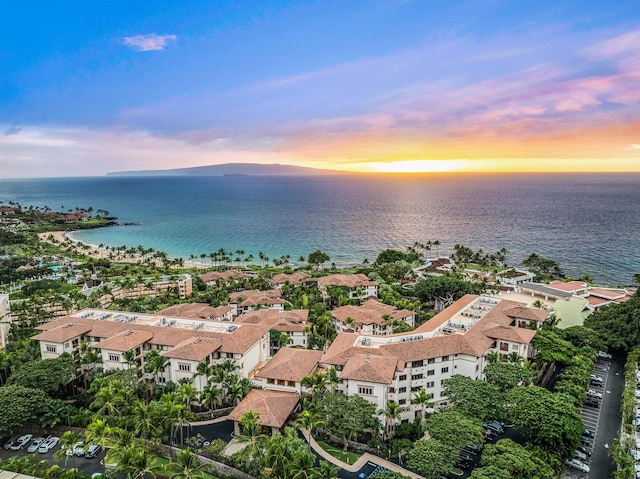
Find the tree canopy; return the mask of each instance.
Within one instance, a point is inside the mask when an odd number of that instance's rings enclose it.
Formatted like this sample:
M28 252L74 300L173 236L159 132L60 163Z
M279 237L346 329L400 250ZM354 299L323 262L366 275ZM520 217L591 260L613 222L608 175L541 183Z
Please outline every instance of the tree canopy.
M318 249L308 255L307 261L313 268L317 270L323 264L331 260L328 254Z
M75 377L76 371L72 358L68 355L63 355L58 358L52 359L47 359L23 363L9 378L7 384L42 390L48 395L55 396L61 388L65 386Z
M529 452L526 448L510 439L502 439L493 444L486 445L482 455L481 462L483 469L493 468L508 473L505 477L502 472L494 476L486 476L491 478L506 477L515 477L523 479L554 479L557 475L553 468L541 458Z
M449 410L430 415L425 422L426 430L432 438L436 439L445 444L455 448L461 448L469 444L475 444L483 442L483 433L482 420L475 418L471 418L456 410Z
M463 375L455 375L445 380L443 395L446 396L453 405L454 409L459 411L468 416L484 420L504 417L504 399L499 387L482 380L475 380Z
M458 453L456 449L435 439L429 439L416 441L414 448L409 452L407 463L411 469L427 479L437 479L443 475L447 475L452 469L458 457Z
M496 386L502 391L506 391L520 385L527 385L533 377L534 373L522 365L517 363L495 362L487 365L484 370L487 382Z
M45 409L49 399L45 392L40 389L35 389L17 385L8 385L0 388L0 431L7 431L23 425L30 419L39 415Z
M611 349L627 352L640 344L640 292L636 292L629 300L623 303L613 304L597 311L585 319L584 326L595 330L610 350Z
M417 282L414 287L414 294L424 302L433 304L436 301L440 301L445 305L449 305L466 294L475 294L480 293L484 287L480 284L467 281L457 276L444 275L442 276L430 276Z
M364 433L368 430L379 431L380 425L375 405L358 396L350 396L340 393L326 393L320 401L320 409L324 412L326 425L325 430L330 434L350 440Z
M509 405L508 415L533 444L539 445L546 450L560 452L563 456L574 450L579 441L583 426L582 420L573 404L573 400L562 394L555 394L543 388L535 386L517 387L509 391L505 396Z

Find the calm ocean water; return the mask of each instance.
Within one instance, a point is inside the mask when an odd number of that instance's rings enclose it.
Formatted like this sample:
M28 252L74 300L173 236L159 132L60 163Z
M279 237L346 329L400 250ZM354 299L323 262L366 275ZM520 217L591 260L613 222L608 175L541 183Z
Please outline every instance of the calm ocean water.
M509 264L516 265L533 252L558 260L567 273L573 276L589 274L605 285L630 284L633 274L640 272L640 174L567 175L474 175L395 177L385 176L279 177L109 177L46 179L0 180L0 200L55 209L85 207L106 209L121 222L140 224L105 228L77 233L78 239L93 244L136 246L140 244L186 259L223 248L234 251L240 249L257 257L260 251L273 258L288 254L295 259L320 247L339 265L359 263L366 258L372 261L384 248L403 248L417 241L440 240L440 253L448 253L456 243L492 252L507 247Z

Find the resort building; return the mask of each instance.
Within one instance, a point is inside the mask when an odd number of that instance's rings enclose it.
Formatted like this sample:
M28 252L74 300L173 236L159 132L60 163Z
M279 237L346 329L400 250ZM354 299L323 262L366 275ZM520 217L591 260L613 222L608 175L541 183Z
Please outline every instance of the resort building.
M412 421L419 413L419 406L411 405L412 394L422 388L431 393L435 404L447 405L447 398L443 396L443 385L445 380L455 374L461 374L474 379L484 379L483 370L487 363L487 356L492 353L504 356L516 354L525 359L536 355L530 344L537 329L550 312L528 307L523 303L490 297L471 295L466 295L430 320L409 333L381 336L375 336L344 332L338 335L320 361L320 367L335 367L342 382L338 388L348 394L357 394L375 404L380 409L384 409L387 400L394 400L403 407L402 421Z
M234 317L252 310L256 310L262 308L275 309L280 311L284 311L285 300L282 299L280 290L275 289L266 291L254 290L247 290L231 293L230 296L229 305L232 309L232 313Z
M282 273L274 275L270 280L270 283L273 288L281 289L286 283L292 286L298 286L305 283L312 281L316 282L316 279L311 277L310 275L304 272L295 272L291 273Z
M239 422L242 417L246 412L251 411L260 415L260 425L264 427L269 428L272 434L282 431L294 412L298 409L299 397L297 393L292 392L268 390L252 389L244 399L232 411L227 418L234 422L234 430L236 435L241 434Z
M409 328L413 328L415 320L415 313L407 310L400 310L392 306L380 302L375 298L369 298L360 306L354 306L350 305L339 307L331 311L334 320L334 326L337 332L349 331L372 335L386 335L393 333L393 323L399 321L406 323Z
M209 286L214 287L219 287L224 284L233 282L237 281L241 281L250 277L250 275L237 270L229 270L225 271L211 271L200 275L200 279Z
M378 298L378 283L369 279L365 274L334 274L328 276L320 277L317 281L318 287L325 301L329 300L331 296L331 288L344 288L348 299L364 300L370 297Z
M273 309L261 309L249 311L238 316L234 321L239 324L258 324L267 326L272 330L287 334L289 338L288 346L306 348L308 343L308 336L306 330L309 310L303 309L284 311ZM281 345L271 343L271 355L275 354Z
M5 349L7 343L9 330L11 323L10 306L9 295L5 294L0 294L0 345Z
M98 279L91 280L85 283L82 290L83 294L88 295L96 292L100 295L98 299L102 307L109 307L114 299L120 299L125 298L129 299L141 296L146 296L155 297L166 292L171 289L176 289L179 298L184 299L192 294L192 278L190 274L185 273L174 276L166 276L159 279L150 279L140 282L131 284L114 282L104 283Z
M212 307L204 303L183 303L174 305L156 312L156 315L160 315L170 317L176 317L188 319L203 319L213 321L232 321L233 319L232 313L233 309L229 306L224 306Z
M588 285L586 282L578 281L574 281L564 282L556 280L547 284L528 282L521 283L515 288L516 292L528 294L532 296L540 296L546 300L553 299L566 299L574 295L583 295L587 293Z
M275 356L268 361L262 368L256 371L253 380L263 389L293 392L300 394L308 391L301 384L305 376L311 376L317 370L320 359L323 354L321 351L291 348L281 348Z
M41 357L45 359L58 357L65 352L72 354L83 340L101 353L103 369L110 370L137 367L144 369L147 351L155 349L168 360L167 366L156 374L144 373L147 380L163 384L169 381L177 382L182 378L192 378L196 375L198 363L204 362L210 365L218 364L228 359L234 361L239 377L248 377L257 365L267 360L269 353L269 326L242 324L163 316L158 314L146 314L117 312L105 310L87 309L42 325L36 328L43 331L32 338L40 343ZM124 354L128 351L134 351L133 364L127 361ZM196 381L196 388L204 386Z
M593 308L593 310L598 310L606 306L613 304L622 303L628 301L634 293L635 289L617 289L611 288L589 287L587 293L581 296L587 300L589 307Z

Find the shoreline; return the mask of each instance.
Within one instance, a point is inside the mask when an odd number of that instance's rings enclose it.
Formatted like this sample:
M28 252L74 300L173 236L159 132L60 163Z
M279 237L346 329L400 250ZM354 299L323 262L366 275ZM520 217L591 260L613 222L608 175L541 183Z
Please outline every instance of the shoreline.
M137 254L133 256L113 252L107 247L102 248L94 244L84 242L72 235L79 230L71 230L69 231L53 231L38 233L38 237L40 241L58 246L70 242L74 244L76 252L94 259L107 259L111 261L134 264L143 262L143 258ZM183 268L188 269L205 269L208 267L203 263L185 258ZM161 260L154 258L148 259L153 262L158 266L162 266Z

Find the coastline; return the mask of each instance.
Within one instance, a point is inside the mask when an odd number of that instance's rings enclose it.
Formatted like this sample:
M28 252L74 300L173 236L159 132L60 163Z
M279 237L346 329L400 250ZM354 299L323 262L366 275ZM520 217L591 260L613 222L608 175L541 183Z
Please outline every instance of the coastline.
M79 230L72 230L70 231L53 231L38 233L38 237L40 241L56 245L73 244L76 252L94 259L107 259L111 261L126 263L139 263L143 261L142 257L137 254L132 256L114 252L108 249L97 245L84 242L72 235ZM187 269L206 269L206 265L197 261L185 260L183 267ZM158 266L162 265L161 259L153 258L148 259L153 262Z

